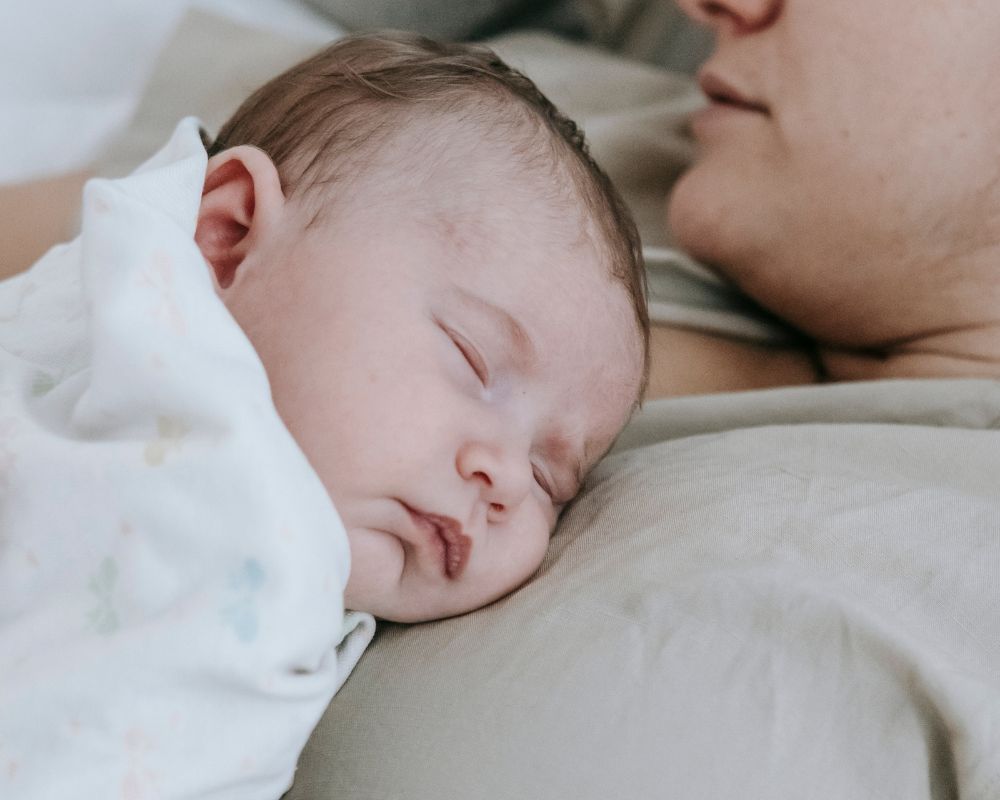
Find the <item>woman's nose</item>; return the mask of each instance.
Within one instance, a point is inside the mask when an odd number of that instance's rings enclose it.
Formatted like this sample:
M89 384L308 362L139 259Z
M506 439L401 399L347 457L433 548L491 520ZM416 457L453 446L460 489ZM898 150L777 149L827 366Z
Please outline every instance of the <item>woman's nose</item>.
M525 448L482 442L470 441L460 447L456 460L456 467L462 478L477 484L483 502L487 504L489 517L494 517L510 512L521 504L530 491L532 478L532 468Z
M784 0L676 0L683 11L695 21L712 28L717 34L723 31L735 33L750 33L767 27L777 18L781 11Z

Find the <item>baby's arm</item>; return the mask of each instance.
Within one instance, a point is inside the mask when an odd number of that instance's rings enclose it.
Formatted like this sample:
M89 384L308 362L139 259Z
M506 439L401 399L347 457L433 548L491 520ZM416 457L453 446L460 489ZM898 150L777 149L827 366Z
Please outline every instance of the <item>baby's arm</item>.
M0 186L0 280L25 270L52 246L73 237L76 233L82 187L91 174L86 170L24 183Z

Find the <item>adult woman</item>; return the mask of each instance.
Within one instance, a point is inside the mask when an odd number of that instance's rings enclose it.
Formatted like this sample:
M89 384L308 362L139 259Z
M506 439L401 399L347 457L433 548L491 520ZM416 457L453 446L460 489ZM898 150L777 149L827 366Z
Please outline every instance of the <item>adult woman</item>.
M701 150L694 166L677 184L669 206L669 223L680 244L701 260L714 264L754 299L817 340L820 372L831 380L895 377L1000 375L1000 116L994 77L1000 70L1000 7L992 0L970 0L963 3L848 0L678 0L690 17L713 28L717 49L698 75L711 104L692 123Z

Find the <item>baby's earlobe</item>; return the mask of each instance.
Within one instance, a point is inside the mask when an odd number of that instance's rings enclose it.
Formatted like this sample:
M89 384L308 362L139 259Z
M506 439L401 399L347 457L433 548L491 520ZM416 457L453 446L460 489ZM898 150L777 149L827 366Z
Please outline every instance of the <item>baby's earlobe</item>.
M195 240L205 259L211 268L218 288L224 290L231 285L243 257L236 246L246 237L247 229L237 224L233 220L222 218L217 214L200 216L195 235Z
M239 208L246 203L237 196L246 188L228 184L222 184L208 191L203 195L194 238L203 256L212 269L218 288L226 289L233 283L236 271L246 252L245 242L249 232L249 221Z

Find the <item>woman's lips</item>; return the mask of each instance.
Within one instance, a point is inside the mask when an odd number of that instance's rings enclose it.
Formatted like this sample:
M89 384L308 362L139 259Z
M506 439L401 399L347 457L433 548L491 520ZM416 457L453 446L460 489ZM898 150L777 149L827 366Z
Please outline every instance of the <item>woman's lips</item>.
M703 92L712 103L747 111L765 114L769 113L768 107L759 101L748 96L714 73L704 70L698 74L698 83Z
M690 128L701 145L717 139L730 140L735 129L742 136L743 126L769 120L772 112L765 104L743 92L712 71L703 68L698 75L698 82L704 94L710 102L707 106L694 113L690 119Z
M448 578L454 580L459 578L467 565L473 544L472 539L463 533L461 526L457 521L450 517L421 511L404 504L416 526L426 536L430 538L433 546L442 552L442 565L444 573Z

